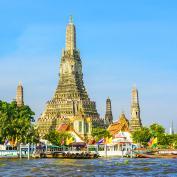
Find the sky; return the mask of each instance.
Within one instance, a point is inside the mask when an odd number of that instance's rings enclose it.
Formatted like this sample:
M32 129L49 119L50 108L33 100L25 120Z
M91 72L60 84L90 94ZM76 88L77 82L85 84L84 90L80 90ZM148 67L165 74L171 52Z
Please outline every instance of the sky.
M23 83L25 104L29 105L36 114L35 116L36 120L44 110L46 102L51 99L57 86L60 60L62 48L65 48L65 30L71 14L76 27L77 35L77 47L80 51L83 65L84 82L91 99L96 101L97 108L101 118L105 115L106 98L109 96L112 101L112 109L115 122L123 110L129 120L130 118L131 92L133 85L138 87L141 111L141 117L143 125L147 126L155 122L163 125L168 133L172 119L177 132L177 9L177 0L127 0L123 1L119 0L91 0L87 1L79 0L51 0L0 0L0 99L9 102L15 98L17 85L20 80Z

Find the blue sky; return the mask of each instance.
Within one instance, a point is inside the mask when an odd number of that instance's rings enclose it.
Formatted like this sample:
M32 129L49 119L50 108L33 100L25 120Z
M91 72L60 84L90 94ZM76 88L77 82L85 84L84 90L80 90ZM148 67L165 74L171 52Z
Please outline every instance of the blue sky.
M130 108L131 92L132 86L136 84L139 91L141 110L141 117L144 125L148 125L154 122L162 124L169 130L170 122L173 120L177 132L177 9L177 1L173 0L127 0L123 1L117 0L109 0L85 1L81 0L73 1L55 0L51 1L47 0L7 0L0 0L0 89L0 99L10 101L15 98L17 82L22 80L24 88L25 103L29 105L36 112L36 119L44 109L46 101L50 99L53 95L57 85L61 51L65 46L65 30L70 14L74 15L73 16L77 32L77 46L80 50L83 64L84 81L89 94L92 100L96 101L98 111L103 118L105 111L105 100L109 96L112 101L114 120L118 119L119 114L123 111L126 113L127 118L130 118Z

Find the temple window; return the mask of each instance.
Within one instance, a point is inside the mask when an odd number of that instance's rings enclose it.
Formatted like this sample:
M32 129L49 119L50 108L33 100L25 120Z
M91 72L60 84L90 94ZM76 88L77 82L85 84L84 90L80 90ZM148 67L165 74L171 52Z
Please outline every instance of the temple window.
M88 133L89 131L89 124L87 123L85 123L85 132Z
M82 121L79 121L79 132L82 132Z

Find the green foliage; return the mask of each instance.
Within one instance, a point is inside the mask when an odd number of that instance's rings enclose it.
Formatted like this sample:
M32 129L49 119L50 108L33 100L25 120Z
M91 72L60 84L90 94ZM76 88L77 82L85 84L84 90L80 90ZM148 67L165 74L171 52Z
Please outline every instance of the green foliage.
M150 126L149 128L145 127L144 127L140 130L136 131L133 133L132 134L133 141L136 143L139 143L145 146L147 146L149 141L152 137L157 137L157 147L160 148L177 148L177 134L172 135L166 134L165 135L165 131L164 127L158 124L155 123L151 125Z
M167 147L171 145L173 142L173 135L163 134L159 134L158 137L158 145L164 147L166 147L167 145Z
M7 138L10 142L11 141L14 143L20 143L37 142L38 140L38 136L37 132L31 122L35 119L33 117L34 113L30 108L29 106L23 105L25 106L18 107L15 101L9 103L1 101L0 102L0 136L2 140L2 144Z
M44 138L49 141L54 145L61 145L63 140L65 145L66 143L67 137L68 139L72 137L71 134L64 132L60 132L59 134L59 132L55 130L51 130L48 134L46 134Z
M98 141L103 138L110 137L112 136L110 134L106 129L102 128L98 128L100 127L96 128L93 128L92 131L92 135L96 141Z
M165 133L165 128L162 126L156 123L153 124L149 126L151 127L149 128L152 135L152 136L156 137L160 136Z
M136 143L139 143L143 145L147 146L147 144L149 141L151 137L151 134L149 128L145 127L142 127L141 129L134 132L132 134L133 141Z
M176 149L177 149L177 134L174 134L173 137L173 142L172 146Z

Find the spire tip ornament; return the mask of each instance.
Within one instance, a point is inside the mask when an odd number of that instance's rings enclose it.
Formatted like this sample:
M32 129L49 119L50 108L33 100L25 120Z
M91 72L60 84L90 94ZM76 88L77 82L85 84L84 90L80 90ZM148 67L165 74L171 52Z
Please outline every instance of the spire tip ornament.
M73 23L73 16L71 14L69 18L69 23Z
M74 49L75 51L76 49L76 31L74 23L73 25L73 20L72 16L70 16L69 23L67 26L66 31L66 51L70 51L72 54Z

